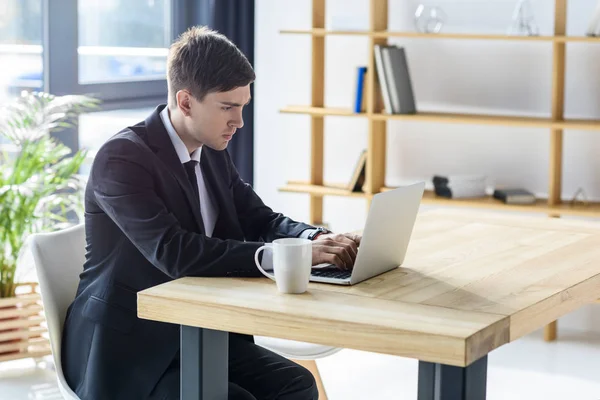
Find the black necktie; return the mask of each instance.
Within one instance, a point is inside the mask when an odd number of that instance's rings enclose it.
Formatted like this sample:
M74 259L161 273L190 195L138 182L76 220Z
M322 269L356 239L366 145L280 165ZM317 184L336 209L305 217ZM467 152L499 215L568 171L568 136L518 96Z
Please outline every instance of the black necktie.
M190 160L189 162L183 163L183 165L185 169L188 176L188 179L196 196L196 201L197 199L199 203L199 192L197 179L196 172L196 166L198 162L194 160Z

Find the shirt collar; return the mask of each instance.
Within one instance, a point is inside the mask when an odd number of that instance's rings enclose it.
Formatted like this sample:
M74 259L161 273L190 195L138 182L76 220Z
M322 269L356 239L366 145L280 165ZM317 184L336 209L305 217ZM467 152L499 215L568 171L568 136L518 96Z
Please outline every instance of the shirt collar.
M167 106L161 111L160 116L162 121L174 147L177 154L182 164L192 160L199 162L201 158L201 154L202 146L197 149L190 155L185 145L175 130L170 119L169 111Z

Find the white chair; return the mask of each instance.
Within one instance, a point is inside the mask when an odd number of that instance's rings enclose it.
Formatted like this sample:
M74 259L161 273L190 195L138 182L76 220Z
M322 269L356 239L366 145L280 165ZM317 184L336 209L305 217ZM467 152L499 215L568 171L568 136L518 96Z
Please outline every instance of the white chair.
M85 260L85 237L84 226L81 224L74 227L55 232L32 235L29 240L29 245L34 261L40 287L45 316L47 322L52 352L60 391L67 400L80 400L70 388L65 380L61 364L61 342L63 327L67 309L75 296L80 274ZM257 336L255 340L257 344L285 357L293 360L311 371L318 385L320 400L327 399L320 375L314 360L337 353L340 349L328 346L314 344L267 337Z
M319 391L319 400L327 400L326 394L322 380L316 364L316 359L322 358L336 353L342 349L338 348L322 345L268 337L260 336L255 336L255 343L282 356L292 360L308 369L313 375L316 381Z
M64 398L68 400L79 400L78 396L72 391L65 380L61 363L61 341L64 323L68 307L74 299L85 259L85 241L84 226L82 224L56 232L31 235L28 242L33 258L40 287L42 302L47 325L53 359L55 366L59 389Z

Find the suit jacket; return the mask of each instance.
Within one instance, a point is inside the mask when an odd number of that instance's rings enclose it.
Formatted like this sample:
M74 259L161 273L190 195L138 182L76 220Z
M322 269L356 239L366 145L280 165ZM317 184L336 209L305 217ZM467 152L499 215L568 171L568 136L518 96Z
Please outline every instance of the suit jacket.
M95 157L85 194L86 259L75 299L68 310L64 327L62 361L67 382L82 399L146 399L180 348L179 325L137 319L136 292L184 276L225 277L255 277L262 276L254 264L254 253L263 244L282 237L296 237L311 226L296 222L272 210L264 204L250 186L242 181L227 152L203 147L201 166L208 190L219 210L212 238L204 235L199 203L159 115L165 105L160 105L145 121L121 131L104 144Z

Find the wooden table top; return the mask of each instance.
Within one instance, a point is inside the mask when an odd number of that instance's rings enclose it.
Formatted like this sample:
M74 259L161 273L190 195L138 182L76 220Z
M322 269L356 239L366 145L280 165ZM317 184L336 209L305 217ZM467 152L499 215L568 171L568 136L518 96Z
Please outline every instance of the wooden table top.
M140 318L240 333L276 337L401 356L458 366L466 366L498 347L535 330L582 305L600 299L600 223L540 217L529 217L451 209L426 212L418 216L405 261L401 267L351 287L311 283L307 292L300 295L279 294L274 283L266 278L184 278L138 292L138 314Z

